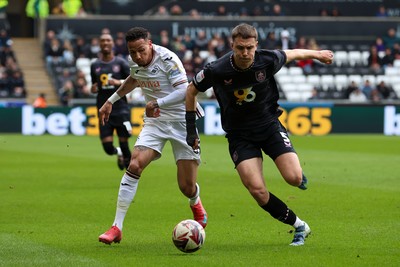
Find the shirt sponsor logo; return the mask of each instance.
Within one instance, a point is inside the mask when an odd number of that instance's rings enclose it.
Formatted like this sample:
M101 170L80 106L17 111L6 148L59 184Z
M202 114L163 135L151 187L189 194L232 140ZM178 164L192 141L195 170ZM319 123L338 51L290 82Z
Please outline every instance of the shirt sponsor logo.
M201 82L205 77L204 75L204 71L202 70L195 76L197 77L195 77L197 82Z
M161 89L160 88L160 82L158 81L144 81L138 80L139 86L143 88L147 88L157 90Z
M181 71L179 67L176 65L171 69L170 73L170 77L173 77L181 75Z

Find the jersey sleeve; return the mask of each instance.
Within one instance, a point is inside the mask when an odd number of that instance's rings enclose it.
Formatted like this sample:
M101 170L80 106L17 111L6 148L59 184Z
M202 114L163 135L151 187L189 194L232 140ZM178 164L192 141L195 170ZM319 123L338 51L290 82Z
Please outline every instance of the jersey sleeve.
M274 56L275 54L274 67L274 74L278 72L285 64L287 59L286 54L284 51L280 50L273 50Z
M211 63L208 63L204 68L204 69L197 73L193 78L193 83L197 90L201 91L199 92L204 92L210 88L211 86L212 88L212 80Z

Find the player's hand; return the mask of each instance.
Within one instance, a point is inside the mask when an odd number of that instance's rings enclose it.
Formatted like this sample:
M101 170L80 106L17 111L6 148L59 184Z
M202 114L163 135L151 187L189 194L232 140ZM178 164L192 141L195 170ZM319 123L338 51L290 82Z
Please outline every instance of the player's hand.
M146 105L145 110L147 118L148 117L153 117L155 118L160 116L160 110L158 104L156 100L152 100L154 101L149 101Z
M106 101L100 109L99 112L100 122L101 120L102 125L106 125L105 124L109 119L110 113L111 115L112 107L112 103L108 101Z
M187 134L186 139L187 144L191 147L195 153L200 153L200 141L196 127L196 122L195 124L196 116L196 112L192 111L187 111L185 116L186 122L186 130Z
M332 64L334 57L334 55L332 51L330 50L323 50L319 51L320 54L319 61L326 64Z
M96 83L92 84L92 85L90 89L91 93L97 93L98 91L97 83Z

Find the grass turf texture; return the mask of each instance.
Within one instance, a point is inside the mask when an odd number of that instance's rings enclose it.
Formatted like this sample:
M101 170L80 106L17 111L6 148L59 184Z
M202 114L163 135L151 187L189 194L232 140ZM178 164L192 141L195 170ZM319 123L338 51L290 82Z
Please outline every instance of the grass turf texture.
M300 217L308 222L313 232L303 247L292 247L288 245L292 239L291 228L273 219L259 207L242 185L227 152L227 142L223 136L202 136L202 164L199 170L202 200L209 214L209 224L206 229L206 239L204 247L194 254L184 254L174 247L171 240L172 228L181 220L192 217L186 198L179 191L175 176L176 171L169 144L165 149L163 157L149 166L142 175L137 194L125 220L122 243L109 246L98 242L98 236L110 227L114 217L118 187L123 172L117 168L116 157L109 157L103 152L98 137L0 135L0 266L400 266L400 221L400 137L370 135L333 135L321 137L291 137L300 157L303 168L309 179L309 190L303 191L285 184L269 157L264 160L264 172L268 188L290 206Z

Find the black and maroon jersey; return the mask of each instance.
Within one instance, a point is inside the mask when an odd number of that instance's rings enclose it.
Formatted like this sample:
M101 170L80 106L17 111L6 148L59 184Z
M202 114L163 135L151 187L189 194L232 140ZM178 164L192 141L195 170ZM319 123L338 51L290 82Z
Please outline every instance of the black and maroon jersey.
M232 132L251 130L258 128L263 128L276 119L281 113L278 102L279 94L276 82L274 78L274 74L281 69L286 62L286 54L280 50L268 50L260 49L255 52L254 62L249 68L242 70L235 67L232 60L233 52L228 53L219 59L206 65L203 70L198 73L193 80L194 85L199 91L203 92L212 87L219 104L221 112L222 127L227 133Z
M109 79L114 78L112 79L125 80L130 74L130 69L127 60L116 56L114 59L108 62L101 61L100 59L96 59L91 65L91 74L92 84L97 83L98 89L97 98L97 102L96 104L98 109L102 107L102 106L111 95L117 90L119 86L109 85ZM116 114L129 113L129 110L126 97L125 96L113 104L112 114Z

